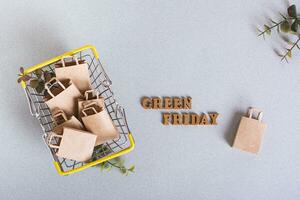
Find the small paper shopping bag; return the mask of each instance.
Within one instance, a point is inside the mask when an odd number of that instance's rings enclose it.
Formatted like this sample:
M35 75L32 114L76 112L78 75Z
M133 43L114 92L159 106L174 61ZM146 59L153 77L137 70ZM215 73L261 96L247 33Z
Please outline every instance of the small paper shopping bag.
M90 104L85 106L82 111L81 118L87 130L96 135L97 135L97 138L96 145L99 145L104 143L109 140L117 139L119 136L119 134L111 119L109 115L106 111L105 108L101 107L94 102Z
M64 127L63 130L63 135L59 135L53 132L51 132L51 133L48 140L48 144L50 148L57 149L56 155L60 157L69 159L79 161L85 162L90 160L92 156L96 140L96 135L80 130ZM60 139L59 145L56 145L51 143L54 138Z
M82 93L87 90L91 90L91 85L88 67L87 63L83 60L78 61L78 59L74 56L67 56L62 58L60 63L55 64L55 72L57 79L61 80L62 79L69 79L74 83L81 93ZM65 58L67 58L69 57L73 58L73 60L68 62L65 62Z
M80 130L84 130L84 128L82 124L76 117L72 116L68 119L66 115L63 110L59 109L60 108L55 108L52 113L52 116L54 121L55 127L53 128L53 132L60 135L63 133L63 127L66 127Z
M49 82L45 83L45 88L48 94L45 98L45 102L48 106L51 111L55 108L59 108L63 110L66 114L70 116L74 115L74 113L77 114L77 99L81 97L81 94L77 88L72 82L70 79L68 79L60 81L54 77L49 81Z
M264 113L260 110L254 108L250 108L252 109L249 109L249 117L242 117L234 140L233 147L246 151L253 153L258 153L260 149L262 142L263 136L266 129L267 125L261 122L263 114ZM253 113L257 111L257 119L253 118Z
M92 103L92 102L96 102L99 106L104 108L104 98L100 96L97 90L86 90L84 94L84 98L80 99L78 99L78 115L79 117L81 112L83 108L84 103L86 105Z

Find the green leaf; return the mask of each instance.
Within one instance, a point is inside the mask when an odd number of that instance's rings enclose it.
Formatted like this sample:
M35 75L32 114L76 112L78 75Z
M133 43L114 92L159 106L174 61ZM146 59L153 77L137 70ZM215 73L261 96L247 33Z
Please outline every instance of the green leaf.
M271 35L271 30L269 26L268 25L264 25L265 31L268 35Z
M120 171L123 175L126 175L127 173L127 169L123 167L122 168L121 166Z
M44 81L39 81L38 84L37 88L36 86L36 90L38 93L42 93L43 92L45 88L45 84Z
M289 32L290 28L290 25L288 21L283 21L285 22L281 23L280 28L281 31L286 33Z
M24 74L24 68L22 67L20 67L20 73L23 74Z
M292 51L289 49L287 52L287 56L291 58L292 56Z
M104 163L101 163L100 166L100 171L103 171L105 167L104 168Z
M40 79L43 73L44 72L40 69L38 69L35 71L34 72L36 75L38 79Z
M35 88L36 89L39 85L39 81L37 79L34 79L30 80L30 87Z
M133 165L127 170L133 172L135 171L135 166Z
M105 162L100 164L101 166L101 171L105 171L103 170L109 171L111 169L111 165L109 163Z
M293 32L297 32L298 30L298 24L296 19L292 24L291 27L291 29Z
M44 78L46 82L50 81L51 77L52 78L50 73L47 71L45 71L44 74Z
M294 18L298 17L297 16L296 6L294 5L292 5L288 7L287 11L289 16Z
M51 72L50 71L51 78L55 77L55 73Z

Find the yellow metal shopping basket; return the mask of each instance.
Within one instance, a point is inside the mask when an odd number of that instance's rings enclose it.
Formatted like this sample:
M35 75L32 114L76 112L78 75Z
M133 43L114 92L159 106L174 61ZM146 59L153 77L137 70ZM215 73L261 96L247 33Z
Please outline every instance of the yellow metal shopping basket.
M87 163L61 158L56 156L55 151L48 146L46 141L48 137L48 133L53 129L53 120L49 109L43 99L44 95L39 93L33 88L31 88L29 82L21 81L21 85L25 92L28 102L31 114L38 119L44 133L43 138L53 157L55 167L60 175L66 175L71 174L106 161L120 156L132 151L135 145L134 140L128 126L124 109L115 101L114 94L111 89L112 82L105 72L99 60L99 55L95 47L91 45L87 45L82 47L45 61L41 63L28 68L24 70L24 75L36 76L37 75L33 72L39 69L50 71L54 73L54 65L61 60L62 57L75 55L79 59L84 59L87 63L89 67L90 78L93 88L97 90L104 100L107 111L118 130L120 134L119 139L106 142L105 146L96 160Z

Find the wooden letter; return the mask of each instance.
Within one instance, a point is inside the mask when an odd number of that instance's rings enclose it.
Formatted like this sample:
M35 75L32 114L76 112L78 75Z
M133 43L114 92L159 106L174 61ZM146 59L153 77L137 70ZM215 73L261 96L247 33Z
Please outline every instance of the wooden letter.
M207 115L203 113L202 116L200 123L202 125L207 125L208 124L208 120Z
M166 97L162 98L164 99L164 109L171 109L172 108L172 104L171 99L170 97Z
M169 125L170 115L170 113L163 113L162 112L163 122L162 121L163 125Z
M211 125L217 125L217 117L220 115L217 113L209 113L209 116L211 120Z
M152 105L151 103L151 99L147 97L145 97L142 99L142 103L141 103L143 108L146 109L151 109Z
M181 99L178 97L174 97L173 100L173 108L176 109L181 109L182 108Z
M152 108L155 109L161 109L162 107L161 102L162 104L162 102L161 98L155 97L153 98L152 99L152 104L153 102Z
M182 116L180 114L176 113L172 113L173 119L173 120L172 124L175 125L181 125L182 123Z
M183 100L183 108L186 109L191 109L192 107L192 98L190 97L185 97Z
M195 114L191 114L191 125L195 125L199 124L200 120L199 115Z
M181 122L185 125L189 125L190 123L190 114L188 113L184 113L182 114L183 116L183 122Z

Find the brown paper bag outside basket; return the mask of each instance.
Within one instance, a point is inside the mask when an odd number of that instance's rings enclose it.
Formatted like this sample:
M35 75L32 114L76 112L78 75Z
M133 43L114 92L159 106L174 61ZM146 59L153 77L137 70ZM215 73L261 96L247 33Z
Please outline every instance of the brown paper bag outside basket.
M49 82L45 83L45 90L46 88L48 94L45 98L45 102L48 106L51 111L55 108L59 108L63 110L67 115L71 116L75 114L77 114L77 99L81 97L81 94L77 88L72 82L70 79L68 79L61 81L53 77ZM58 88L54 88L55 83L59 86ZM63 82L67 82L64 85Z
M84 94L84 98L80 99L78 99L78 115L80 118L80 114L84 106L82 105L87 104L85 105L92 103L92 102L96 102L98 106L105 108L103 107L105 107L104 102L104 98L102 97L100 97L99 92L96 90L86 90Z
M68 119L66 115L63 111L64 110L58 109L60 108L55 108L53 111L52 116L54 121L55 127L53 128L53 132L60 135L63 133L63 127L66 127L80 130L84 130L84 128L82 124L76 117L72 116Z
M233 147L249 152L254 153L258 153L260 149L262 142L264 133L267 127L267 125L266 124L261 122L262 120L263 112L258 109L252 108L250 109L249 110L249 117L242 117L234 140ZM258 112L257 119L253 118L253 112Z
M82 93L87 90L91 90L91 85L88 67L87 63L83 60L78 61L78 59L74 56L67 56L62 58L60 63L55 64L55 72L57 79L61 80L62 79L69 79L74 83L81 93ZM74 61L65 62L65 58L69 58L69 57L73 58Z
M49 137L48 142L49 147L53 149L57 149L56 155L60 157L78 161L85 162L90 160L92 156L97 136L88 132L83 131L65 127L63 129L63 134L59 135L53 132L51 132ZM56 138L60 139L60 141L59 145L51 144L52 139L53 139Z
M119 134L109 115L106 111L105 108L97 106L95 102L90 103L92 104L84 105L85 107L83 108L81 117L84 124L87 130L96 135L97 135L97 139L96 144L97 145L103 144L109 140L117 139L119 138Z

